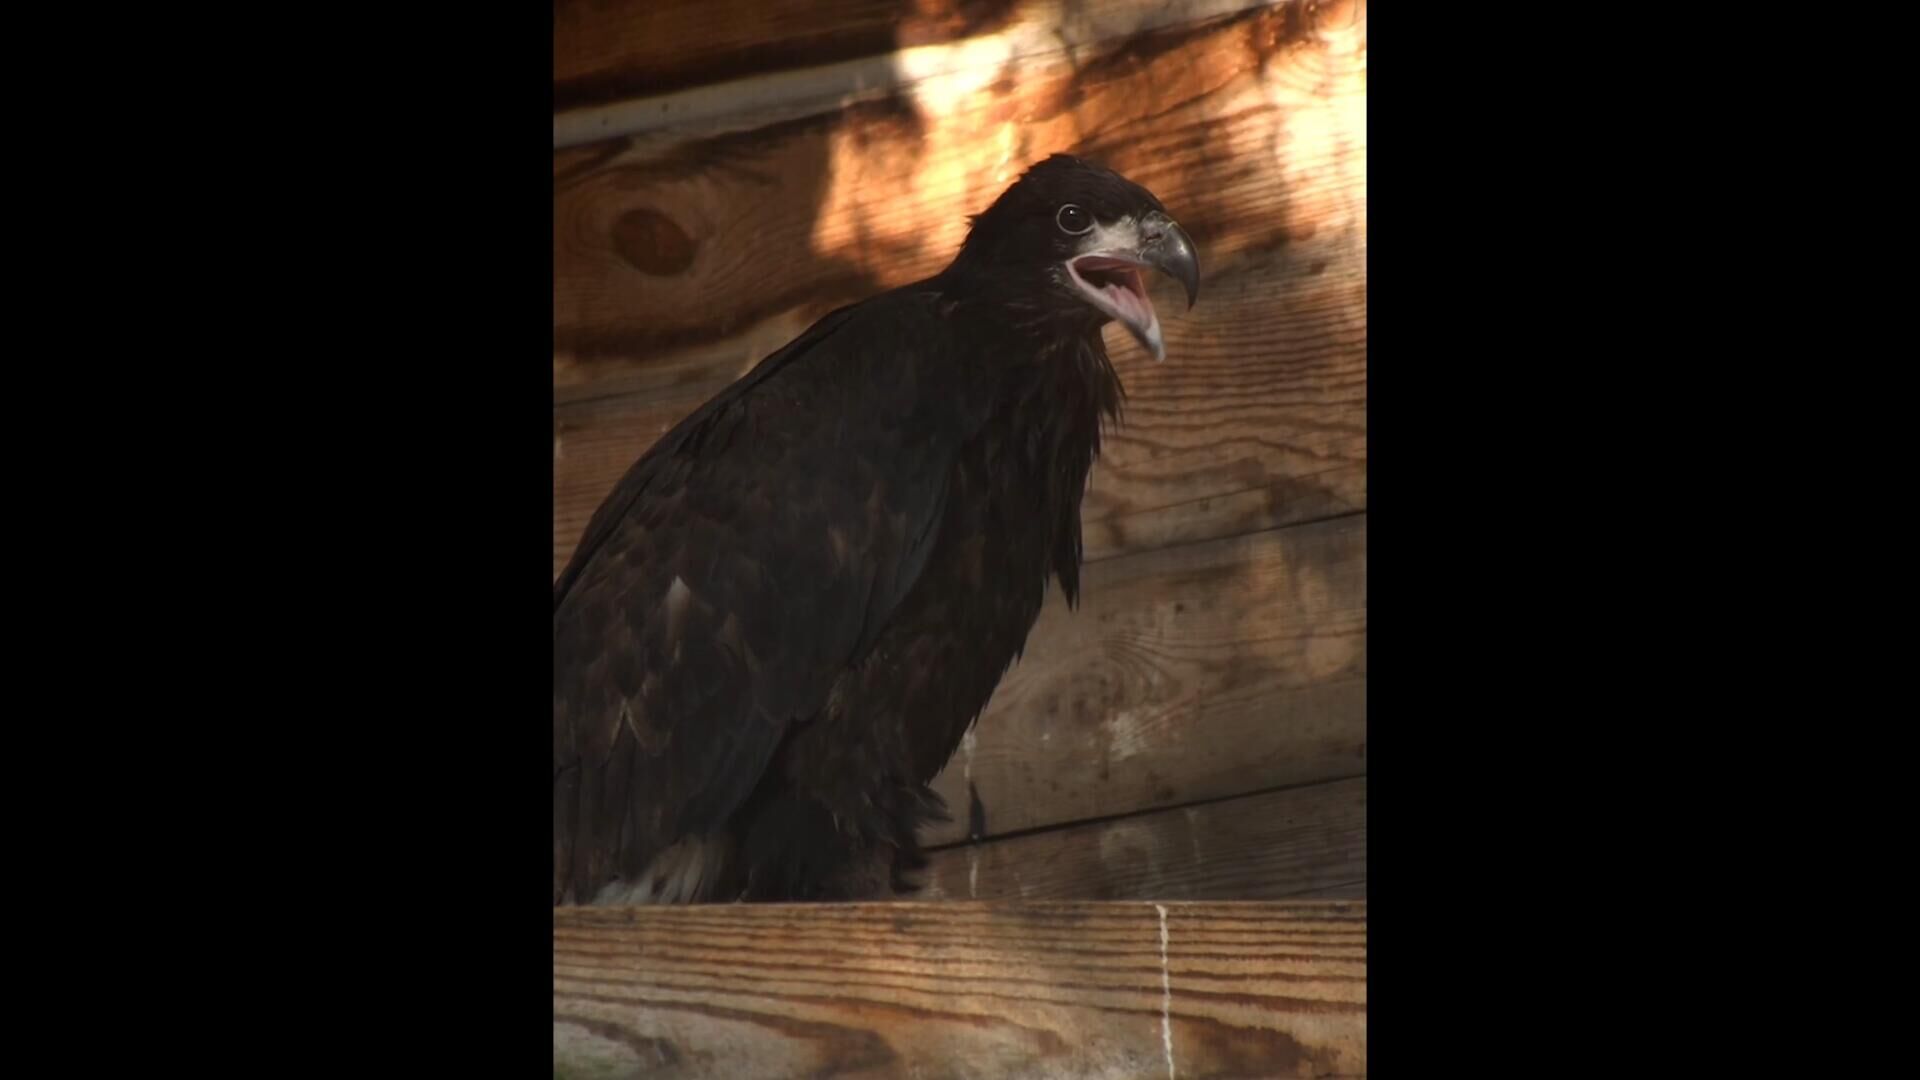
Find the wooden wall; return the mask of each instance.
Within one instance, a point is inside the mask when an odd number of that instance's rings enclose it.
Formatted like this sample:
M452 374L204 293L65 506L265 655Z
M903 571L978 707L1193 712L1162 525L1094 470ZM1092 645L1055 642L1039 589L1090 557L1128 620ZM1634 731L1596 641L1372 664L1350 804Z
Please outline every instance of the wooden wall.
M1366 25L1364 4L1205 0L558 0L556 10L554 571L558 573L599 501L635 457L685 414L832 307L936 271L954 253L967 222L1030 163L1062 149L1101 159L1154 191L1197 240L1204 274L1200 302L1188 312L1171 282L1155 285L1169 357L1159 366L1113 327L1108 346L1131 399L1084 502L1089 564L1078 613L1051 596L1026 652L938 784L957 821L936 831L930 899L1224 899L1365 897L1366 693Z

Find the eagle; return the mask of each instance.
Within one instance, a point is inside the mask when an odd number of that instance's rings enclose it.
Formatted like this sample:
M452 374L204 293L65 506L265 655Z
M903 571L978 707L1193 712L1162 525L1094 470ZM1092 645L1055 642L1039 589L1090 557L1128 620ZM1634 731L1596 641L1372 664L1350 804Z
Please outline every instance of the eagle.
M931 785L1024 647L1052 582L1077 609L1083 553L1080 508L1105 424L1118 422L1124 391L1101 338L1104 325L1118 320L1157 362L1165 359L1162 329L1141 271L1160 271L1183 285L1189 309L1199 294L1199 265L1193 241L1149 190L1096 163L1059 153L1033 165L970 222L960 250L940 273L831 311L668 431L632 465L594 514L553 590L554 896L555 905L860 900L911 894L924 860L917 832L947 812Z

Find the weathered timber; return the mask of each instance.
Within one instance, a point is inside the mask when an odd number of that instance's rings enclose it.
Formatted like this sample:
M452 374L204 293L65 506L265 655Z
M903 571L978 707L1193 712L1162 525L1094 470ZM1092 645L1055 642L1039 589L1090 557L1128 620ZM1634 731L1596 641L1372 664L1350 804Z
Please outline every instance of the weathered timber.
M817 108L830 108L867 92L884 92L979 63L980 59L1029 60L1054 52L1071 52L1138 33L1263 6L1274 0L1096 0L1068 3L1049 0L559 0L553 11L553 109L569 120L560 131L607 129L610 136L638 129L686 119L675 90L724 83L733 94L711 93L709 110L796 98ZM647 118L646 122L600 119L598 113Z
M1143 33L1235 15L1277 0L828 0L819 4L733 0L564 0L556 13L554 146L561 148L642 133L725 131L790 120L902 94L922 96L948 94L952 85L972 86L982 65L1003 67L1081 58ZM1319 8L1312 3L1288 5L1293 18L1314 19Z
M958 841L975 831L987 836L1366 773L1366 517L1356 516L1098 562L1087 568L1078 612L1051 595L1022 659L1004 677L987 709L933 785L952 810L953 821L924 830L927 843Z
M932 853L923 875L923 899L1034 900L1273 900L1309 896L1328 889L1363 889L1366 875L1366 779L1360 777L943 848Z
M554 7L554 109L564 111L663 93L695 85L890 53L908 40L934 45L987 29L1007 3L951 5L947 18L936 10L923 15L913 0L556 0Z
M957 902L937 904L726 906L639 909L559 909L554 920L555 1077L636 1076L741 1080L800 1076L1104 1080L1108 1078L1356 1076L1366 1073L1366 907L1364 903L1072 903L996 905Z

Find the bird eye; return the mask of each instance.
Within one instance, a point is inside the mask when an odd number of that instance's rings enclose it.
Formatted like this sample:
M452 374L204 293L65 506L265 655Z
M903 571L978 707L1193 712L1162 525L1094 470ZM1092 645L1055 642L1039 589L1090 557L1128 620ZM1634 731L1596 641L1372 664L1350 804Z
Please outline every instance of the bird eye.
M1092 226L1093 222L1087 211L1074 204L1068 204L1061 207L1057 214L1057 224L1065 232L1071 235L1078 235L1087 232Z

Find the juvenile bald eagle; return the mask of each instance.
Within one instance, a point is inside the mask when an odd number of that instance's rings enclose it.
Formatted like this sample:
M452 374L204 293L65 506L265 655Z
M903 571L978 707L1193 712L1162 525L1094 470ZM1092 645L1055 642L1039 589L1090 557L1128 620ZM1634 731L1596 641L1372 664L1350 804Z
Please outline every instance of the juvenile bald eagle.
M1082 549L1079 510L1105 420L1115 420L1123 390L1106 354L1100 328L1117 319L1160 361L1163 334L1140 271L1154 268L1180 281L1192 306L1200 278L1194 244L1151 192L1098 165L1059 154L1031 168L972 222L960 252L943 272L832 312L680 423L636 462L598 510L554 588L554 895L556 904L880 898L911 887L919 826L945 814L930 785L1023 648L1053 576L1071 605L1077 602Z

